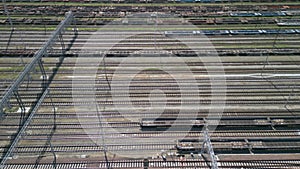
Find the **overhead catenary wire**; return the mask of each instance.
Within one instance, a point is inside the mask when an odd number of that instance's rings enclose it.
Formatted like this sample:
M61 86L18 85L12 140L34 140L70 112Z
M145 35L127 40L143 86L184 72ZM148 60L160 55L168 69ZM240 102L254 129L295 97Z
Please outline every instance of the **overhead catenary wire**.
M102 125L102 117L101 113L99 109L99 105L98 104L96 94L94 98L94 103L96 111L96 115L98 119L99 125L99 132L101 136L101 138L103 150L106 166L107 169L110 169L110 163L108 159L107 152L107 148L105 140L105 136L104 129ZM107 55L105 51L103 54L102 52L102 59L104 72L105 80L108 86L108 90L106 90L107 95L110 91L111 93L111 87L110 82L108 78L107 72L106 57ZM103 104L103 111L106 109L105 104ZM96 91L94 87L93 90L94 91ZM107 102L107 97L106 100Z
M53 120L53 126L52 131L50 135L51 138L52 136L56 130L57 125L56 124L56 114L57 114L55 105L54 105L52 97L50 90L49 88L48 96L50 99L51 104L53 109L53 115L54 113ZM51 151L53 155L53 168L56 169L57 167L57 158L54 148L52 144L51 139L49 139L49 144Z
M35 114L40 106L44 100L48 93L48 89L46 89L43 93L42 95L36 104L28 117L21 128L16 136L13 141L8 150L5 154L1 161L0 165L0 169L4 169L6 162L10 156L11 156L13 151L17 145L27 127L30 123Z
M37 62L42 74L42 89L41 94L38 99L30 113L25 122L20 125L20 128L17 134L10 144L9 148L2 158L0 165L0 169L3 169L9 157L11 157L15 148L19 142L27 127L31 122L40 106L43 103L46 96L49 95L49 86L51 81L47 81L48 79L41 59L43 55L47 53L47 48L53 44L57 34L61 34L64 30L66 25L70 24L72 22L73 16L70 11L65 20L61 22L57 29L46 43L38 52L32 60L26 67L24 70L13 84L8 91L4 94L5 98L2 98L1 103L1 111L3 111L3 107L9 102L12 92L16 97L18 102L21 108L21 113L26 111L23 103L17 91L19 86L23 81L24 77L28 75L36 65ZM54 116L53 129L52 127L51 133L48 137L46 144L49 144L52 153L54 157L53 162L53 168L56 169L56 155L54 149L52 145L51 140L56 128L56 112L51 95L50 97L51 105L53 106ZM62 50L63 54L64 56L64 52ZM23 118L23 115L20 116Z
M4 11L4 12L6 15L8 19L9 24L11 28L10 34L9 38L7 42L6 49L5 51L8 51L8 48L10 44L12 37L13 34L15 29L13 25L13 23L10 16L9 12L7 8L6 0L2 0Z
M100 131L99 130L101 137L102 143L104 155L105 160L106 164L106 168L109 169L110 169L110 165L107 155L107 147L105 142L105 138L104 134L105 136L104 130L102 125L102 121L101 112L99 110L98 103L96 101L96 96L95 99L95 104L94 102L95 106L97 115L98 118Z
M7 8L6 0L2 0L3 5L5 14L6 14L9 22L9 24L11 27L11 29L14 29L12 20L11 19L9 12Z
M22 83L24 79L32 70L35 66L45 54L47 54L48 49L49 49L56 40L56 37L63 32L64 32L66 27L72 22L73 18L73 14L72 12L68 12L66 15L66 18L58 25L56 30L54 31L52 35L48 40L36 53L31 60L25 67L22 72L21 71L18 77L12 84L10 87L3 96L1 100L0 107L0 115L3 114L3 108L10 98L13 92L14 91L19 88L20 84Z
M286 104L285 102L284 107L288 112L294 116L296 115L291 111L289 110L287 106L292 95L292 92L294 92L294 89L296 85L295 86L295 82L293 86L293 87L290 92L287 98L286 97L285 95L281 93L280 89L278 88L276 84L274 84L271 80L270 81L268 77L265 77L264 72L266 68L267 65L271 65L270 64L269 58L270 56L268 53L265 58L265 59L261 72L261 77L266 81L272 85L281 95L286 101ZM279 28L272 43L272 48L271 48L273 51L277 48L276 45L277 42L281 31L282 29L283 28Z

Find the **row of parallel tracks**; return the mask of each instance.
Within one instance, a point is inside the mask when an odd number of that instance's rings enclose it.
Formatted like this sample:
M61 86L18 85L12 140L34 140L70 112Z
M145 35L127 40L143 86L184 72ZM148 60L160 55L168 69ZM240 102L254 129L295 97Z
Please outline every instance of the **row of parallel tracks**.
M114 90L117 94L117 100L113 101L101 67L98 72L95 95L102 113L102 117L105 122L101 124L96 113L85 111L75 112L74 106L88 107L91 103L84 100L73 102L73 96L89 97L86 86L72 86L72 80L79 82L83 80L84 73L73 76L73 69L75 65L75 59L67 57L57 72L50 86L51 97L57 110L54 115L49 97L45 100L25 132L4 169L53 168L53 150L57 157L57 168L108 168L103 155L104 148L103 144L96 144L92 141L101 141L100 126L104 129L106 142L105 147L109 152L108 159L110 168L144 168L143 157L155 157L164 150L185 155L185 159L169 155L166 162L159 158L149 159L149 168L209 168L207 162L195 152L194 158L187 152L176 150L176 141L184 135L185 139L198 139L203 137L202 129L204 120L208 114L208 108L211 102L210 82L202 63L198 61L185 61L195 76L199 90L200 100L190 86L191 79L184 77L180 79L183 85L179 87L187 92L183 94L187 99L186 105L182 109L192 109L200 104L197 117L201 124L194 126L189 132L180 130L180 126L166 133L164 127L141 127L142 118L147 117L176 118L181 104L181 94L178 86L174 80L163 75L161 71L153 70L147 70L134 80L130 88L130 100L126 99L122 84L126 77L139 67L147 67L150 63L127 63L128 70L120 74L119 85ZM217 155L219 168L299 168L300 135L299 126L299 87L300 83L299 74L299 56L293 56L283 52L283 56L270 56L270 65L262 71L265 62L265 56L230 57L222 57L226 78L226 98L223 117L215 131L211 133L212 144ZM271 49L290 49L295 52L299 52L300 34L291 35L210 36L209 40L218 51L224 50L257 49L264 51ZM52 32L32 31L28 27L28 31L22 31L16 30L11 38L11 43L5 51L10 32L1 31L0 38L0 50L7 54L20 53L25 56L38 50ZM171 51L186 51L185 46L161 34L144 33L124 41L113 47L113 51L133 52L142 48L152 50L156 47L150 40L157 39L156 44L159 48ZM65 45L73 47L66 53L71 54L81 53L82 46L87 44L86 51L98 49L111 43L111 35L84 31L80 30L77 39L71 44L74 33L67 31L64 36ZM15 110L6 114L5 118L0 123L0 154L4 154L9 146L20 126L20 114ZM3 94L18 71L22 70L22 66L17 58L1 58L0 93ZM30 107L34 103L41 90L41 81L39 73L33 73L31 83L22 85L19 91L26 107ZM108 58L106 62L107 68L106 72L109 81L120 62L120 58ZM162 114L155 110L147 111L143 110L151 106L150 102L159 105L163 98L167 98L166 109ZM45 58L45 65L47 74L51 74L58 60ZM114 103L124 109L130 102L138 113L131 109L120 113L113 107ZM215 102L222 102L222 86L216 92ZM170 67L179 67L183 64L169 61L163 68ZM126 157L141 151L140 159L131 159ZM89 68L90 62L76 64L84 70ZM152 93L149 101L149 93L155 90L160 90L164 92L164 97L159 93ZM193 113L187 111L185 118L195 118ZM88 39L98 35L103 38L87 42ZM58 42L52 52L60 52L60 47ZM203 46L196 49L201 50L209 49L203 40ZM11 106L16 107L18 102L11 100ZM173 73L182 74L181 70L173 69ZM56 116L56 129L53 131L54 121ZM132 140L145 140L145 142L132 142ZM195 45L191 38L188 45ZM113 154L125 155L114 158ZM49 138L54 150L49 147ZM261 71L266 77L260 77ZM81 93L76 95L71 90ZM84 81L89 84L94 81ZM100 45L93 48L95 44Z
M292 80L287 77L263 79L251 76L231 77L226 78L227 92L227 98L223 117L246 118L250 116L260 119L288 117L298 119L298 98L297 94L299 89L298 78L294 76ZM78 118L91 121L97 117L93 115L79 114L72 112L72 82L70 77L73 73L72 69L65 70L74 66L67 58L66 63L61 67L50 87L53 101L58 108L56 119L57 128L51 139L54 150L59 155L66 156L73 153L81 154L98 153L103 151L103 146L94 144L90 139L102 139L97 133L87 135L80 125ZM263 126L246 128L242 129L241 126L218 128L211 137L216 153L220 155L235 152L249 155L249 145L245 145L245 139L252 143L251 152L256 154L267 153L283 153L286 157L290 153L299 151L300 143L299 132L297 128L299 120L283 126ZM121 130L123 134L111 133L106 134L106 138L120 140L120 143L106 144L108 151L128 151L132 152L139 151L149 152L167 149L176 151L175 144L155 144L151 143L138 145L130 144L122 144L121 140L128 137L138 139L156 137L163 139L170 139L176 141L177 136L184 134L184 131L172 131L161 135L161 131L141 130L140 121L119 121L123 118L132 119L137 119L150 116L145 113L123 112L121 117L116 111L108 110L112 103L110 94L106 94L107 84L102 80L96 86L96 95L101 105L105 104L106 110L102 115L110 121L101 127L105 128L113 127ZM44 145L53 126L53 114L51 110L50 100L46 99L39 111L35 116L14 153L19 158L33 156L37 157L42 153L50 156L51 151L50 147ZM163 113L165 117L176 116L176 111L172 108L177 106L181 96L175 83L169 79L140 79L134 81L131 96L132 101L140 106L149 106L147 90L160 89L166 93L166 97L170 97L170 108ZM219 165L224 168L243 166L254 167L294 167L300 165L291 160L277 161L259 161L255 162L245 161L238 162L234 161L224 161L220 160ZM1 123L1 139L3 143L13 138L12 134L19 128L19 113L9 113ZM176 160L172 162L154 161L149 165L155 168L181 166L190 167L196 166L208 167L203 160L188 159L184 161ZM243 72L250 74L257 74L257 69L250 68L263 63L240 63L223 63L226 74L241 74L238 69L244 67ZM20 91L26 105L30 105L39 92L40 80L33 80L29 87L22 87ZM275 72L297 74L298 68L295 63L287 62L278 62L271 69L267 68L264 72ZM210 91L208 89L209 79L197 79L203 104L209 104ZM142 161L117 161L112 161L110 165L116 168L141 168ZM195 139L202 137L201 127L186 133L186 138ZM110 79L118 63L113 60L107 63L107 74ZM295 96L291 97L289 103L290 108L289 112L283 106L295 83L293 88ZM86 129L97 132L100 124L98 123L84 124ZM191 106L196 95L191 91L187 94ZM120 103L129 104L127 100L121 100L124 93L119 89ZM198 113L198 117L207 117L207 110ZM93 165L83 161L77 165L88 167ZM195 74L205 74L205 69L192 71ZM187 63L191 67L201 66L201 63ZM20 167L16 164L10 164L6 168L13 168ZM161 73L153 70L144 73L149 74L157 74ZM78 65L83 68L89 66L88 62ZM76 168L75 164L59 164L64 165ZM47 62L46 66L52 67L55 63ZM185 87L189 89L188 79L182 79L186 81ZM160 115L152 111L150 117ZM105 168L106 163L102 162L99 167ZM135 67L140 65L133 63L129 66ZM177 66L176 63L169 62L171 66ZM78 102L78 106L87 102ZM0 151L5 152L5 145ZM4 68L9 65L2 63ZM40 164L41 167L49 164ZM76 88L81 91L84 88ZM13 101L11 105L17 105ZM124 128L130 129L125 132ZM187 113L187 117L192 115ZM33 165L29 162L28 166Z
M64 42L66 46L72 45L72 49L67 53L72 54L82 53L82 46L86 50L105 49L109 46L114 45L112 52L132 52L141 49L150 50L154 48L154 43L148 41L156 38L156 44L161 49L177 52L185 50L186 47L173 39L164 35L162 30L155 33L158 34L153 34L154 32L136 33L136 35L120 42L115 46L115 42L109 39L110 37L115 35L116 32L103 34L103 32L97 32L93 31L89 32L81 30L73 43L72 39L74 36L72 31L68 31L64 36ZM279 34L278 36L274 35L233 35L235 36L226 35L208 36L210 43L212 43L217 50L222 50L261 49L273 49L274 47L277 49L290 49L297 50L299 45L300 39L299 34ZM45 35L42 31L25 31L16 31L14 35L10 38L11 42L6 51L6 47L9 36L9 32L2 31L0 38L0 48L2 51L20 53L25 51L30 53L39 49L49 35L49 33ZM198 44L197 48L200 50L211 50L211 46L207 45L208 41L203 38L196 39L187 37L181 37L181 39L189 38L189 41L187 45L193 45L196 41ZM54 51L58 52L60 49L59 43L54 47ZM95 39L94 37L98 38L100 39Z
M96 168L107 168L109 165L112 168L143 168L144 162L140 160L120 160L112 162L108 165L105 162L98 163L94 162L88 162L84 163L80 162L70 163L63 163L57 164L56 168L87 168L91 169ZM218 163L221 168L253 168L257 167L266 168L290 168L294 166L294 164L299 164L299 162L295 160L285 161L274 161L271 160L267 161L262 161L264 162L256 161L244 161L236 162L226 161ZM208 169L207 164L203 161L196 160L180 161L167 161L167 162L156 160L150 160L149 163L150 168L182 168L182 167L191 169L198 168L204 169ZM37 165L29 164L14 164L7 167L8 169L21 168L21 167L26 168L33 168ZM38 168L50 168L54 166L51 164L41 164Z
M218 164L222 168L229 168L242 166L246 168L260 167L265 168L279 167L294 168L300 164L289 154L300 151L299 110L299 99L298 95L300 80L298 74L299 70L297 57L292 57L293 61L286 60L273 62L272 66L267 66L264 71L265 74L288 74L292 76L283 76L264 78L259 77L263 63L263 59L251 62L242 62L243 58L226 58L232 61L223 62L227 86L226 103L221 124L211 136L212 143L220 159ZM178 137L184 135L186 139L197 139L202 138L201 126L195 127L188 132L177 130L164 133L161 128L143 128L140 124L142 117L177 117L181 95L176 84L173 79L159 77L163 72L156 70L143 71L141 77L134 80L130 90L130 101L124 99L125 94L121 86L117 86L118 99L114 102L121 106L133 103L136 109L143 109L140 107L149 107L149 91L160 89L164 92L167 99L167 109L161 114L155 111L134 113L129 111L121 114L114 110L111 96L108 92L108 87L104 77L100 75L96 85L96 95L99 105L106 107L101 116L107 121L101 125L104 129L114 128L122 133L105 133L106 139L118 141L105 144L107 149L115 153L122 152L133 152L142 151L150 156L156 156L152 152L160 152L168 149L172 152L177 152L175 145ZM82 168L100 165L100 168L105 168L107 164L103 162L94 164L86 158L78 158L71 163L65 162L72 159L74 155L90 155L89 159L103 154L103 146L95 144L92 140L99 140L103 137L99 133L99 122L95 121L96 115L89 115L85 112L74 112L73 105L82 106L90 103L82 101L74 103L72 97L72 79L82 80L80 73L77 78L72 77L75 58L66 58L50 86L51 95L55 105L58 109L56 116L56 129L51 138L51 142L58 157L58 166L65 168ZM17 168L21 166L14 162L24 160L28 168L35 166L35 158L42 157L46 158L38 166L42 168L47 166L47 157L52 158L51 149L46 143L52 128L54 116L49 98L47 98L33 119L13 153L14 158L8 161L6 168ZM0 151L4 153L19 125L20 113L9 113L1 123L0 129L1 147ZM207 168L205 161L199 157L195 159L186 154L187 158L183 161L176 158L172 161L149 160L149 166L156 168L182 166L190 169L196 166ZM206 76L196 78L199 89L200 101L204 108L200 108L197 118L205 118L208 113L207 107L211 101L210 81ZM40 90L40 79L33 79L29 86L22 86L19 91L26 106L32 105ZM225 155L236 153L247 155L251 153L258 154L280 154L285 157L282 161L275 161L257 158L252 161L247 160L248 156L241 156L236 159L228 160ZM110 164L114 168L142 168L143 160L123 160L113 159ZM123 140L127 138L141 139L150 138L173 140L173 143L146 143L134 144ZM188 92L184 94L188 99L188 106L194 106L197 100L195 100L197 94L189 90L189 79L182 78L185 82L183 86ZM207 74L201 62L186 62L195 76ZM108 80L112 76L119 63L118 59L108 58L106 62ZM48 59L45 63L45 67L55 67L55 60ZM136 68L147 65L149 63L139 64L129 63L129 68ZM14 67L18 63L0 63L1 67ZM89 63L80 63L78 66L85 70L89 67ZM163 68L181 65L171 62ZM83 86L78 86L73 89L80 91L86 90ZM119 76L126 76L132 72L127 70ZM152 102L160 102L161 97L157 96ZM98 75L104 74L103 70L99 68ZM289 97L288 110L284 107ZM85 121L84 126L85 130L78 119ZM194 115L186 112L186 118ZM16 106L17 102L11 101L12 106ZM262 126L259 122L264 123L270 123ZM290 96L291 89L295 95ZM9 70L2 70L7 74ZM180 70L175 72L181 74ZM50 68L47 73L51 73ZM151 77L149 75L159 75Z

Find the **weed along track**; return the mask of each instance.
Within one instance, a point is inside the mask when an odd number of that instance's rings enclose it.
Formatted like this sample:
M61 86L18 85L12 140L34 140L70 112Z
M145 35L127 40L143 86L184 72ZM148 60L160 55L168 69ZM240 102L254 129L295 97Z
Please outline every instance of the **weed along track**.
M246 168L299 168L300 136L300 104L300 68L300 32L299 3L292 1L227 1L195 0L163 1L159 0L137 1L127 0L107 1L26 1L18 2L6 0L1 7L4 13L0 17L0 92L1 96L0 113L0 169L40 169L44 168L87 169L137 168L141 169L164 168L201 168L205 169Z

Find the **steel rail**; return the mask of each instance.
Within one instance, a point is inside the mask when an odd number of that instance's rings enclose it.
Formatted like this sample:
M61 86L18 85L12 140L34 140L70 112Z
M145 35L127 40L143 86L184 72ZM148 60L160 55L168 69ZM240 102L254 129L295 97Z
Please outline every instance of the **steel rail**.
M56 40L59 35L63 33L65 29L72 21L74 17L72 12L71 11L67 13L66 12L66 16L64 20L58 25L56 29L52 34L47 42L43 45L41 49L36 52L32 59L21 72L18 77L9 88L5 94L2 97L0 105L0 117L4 114L3 109L12 95L15 90L17 90L20 85L24 79L34 67L38 62L47 52L48 48L52 46L52 45Z
M0 165L0 169L4 169L5 165L6 162L11 155L16 146L21 138L22 134L23 134L27 127L30 123L33 117L37 111L40 105L41 105L48 93L49 92L47 88L31 112L29 116L18 133L14 140L10 146L4 157L3 157L1 162Z

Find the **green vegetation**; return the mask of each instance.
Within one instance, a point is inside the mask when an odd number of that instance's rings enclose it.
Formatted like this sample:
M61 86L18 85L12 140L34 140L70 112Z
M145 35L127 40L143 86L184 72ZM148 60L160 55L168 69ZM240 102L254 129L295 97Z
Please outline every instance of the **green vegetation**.
M17 112L19 108L20 107L13 107L11 108L6 108L5 107L4 112Z
M0 72L1 72L5 71L3 72L8 71L13 72L14 71L19 72L23 70L25 68L21 67L0 67Z
M12 79L16 79L18 77L18 73L12 74L9 73L3 74L4 73L0 74L0 80Z
M162 69L158 68L152 67L154 68L149 68L142 70L145 71L162 71L160 70Z
M37 25L16 25L18 26L14 26L16 30L23 31L44 31L45 29L43 25L35 26ZM6 25L7 26L0 27L0 31L10 31L11 29L10 27ZM46 27L46 31L52 31L56 29L56 26L52 25L54 26L48 26Z
M63 16L59 17L55 16L43 16L43 17L40 15L11 15L11 17L10 15L11 19L20 19L24 18L29 19L42 19L40 18L47 19L58 19L63 20L64 18ZM0 15L0 19L7 19L7 16L4 15Z
M242 49L244 48L249 49L247 48L255 49L259 49L274 48L273 45L272 44L266 45L255 44L251 45L235 45L229 44L231 45L225 45L217 46L213 46L216 48L224 48L233 49L237 48ZM283 45L279 44L274 46L276 47L275 48L285 48L283 49L292 48L298 48L297 45Z
M203 25L196 27L182 28L184 27L176 27L176 25L175 24L173 28L155 28L153 25L153 28L130 27L118 27L114 25L115 26L96 26L82 27L78 26L79 31L132 31L158 31L179 30L228 30L253 29L299 29L300 27L298 26L278 26L274 24L272 25L268 24L268 25L247 24L235 24L233 25ZM22 25L20 26L15 26L16 30L23 31L44 31L45 29L43 25ZM56 29L56 25L46 26L46 31L53 31ZM2 26L4 27L0 27L0 31L9 31L12 29L11 28L7 26ZM70 31L73 29L71 28L66 29Z
M64 17L62 16L43 16L43 17L40 15L11 15L10 17L13 19L42 19L42 18L46 20L55 20L59 21L64 19ZM239 18L248 19L263 19L261 20L268 19L300 19L300 16L279 16L281 17L275 16L271 16L273 17L241 17ZM118 19L120 19L120 17L94 17L82 17L84 18L77 17L79 18L75 18L80 21L84 21L86 19L92 19L97 21L99 20L108 21L112 21ZM202 19L206 19L225 18L236 18L238 17L228 16L201 16L197 17L186 17L183 19L189 20ZM178 19L180 18L159 18L162 20L173 20ZM7 16L3 15L1 15L0 17L0 21L1 20L7 19Z
M90 3L70 2L23 2L9 2L6 4L14 6L20 5L33 6L97 6L146 6L220 6L243 5L258 5L256 4L263 5L275 5L273 4L280 5L299 5L299 3L297 2L276 2L264 3L248 2L244 2L224 3Z
M239 49L248 48L254 49L256 48L258 49L273 48L273 44L271 43L267 43L263 44L259 43L237 45L238 43L239 42L232 44L224 44L226 43L220 44L216 44L212 43L212 45L216 48L226 48L230 49L241 48ZM163 49L187 49L187 46L183 45L166 45L159 48ZM280 44L275 44L275 48L298 48L298 46L296 45L281 44L279 43ZM204 47L206 46L201 46Z

